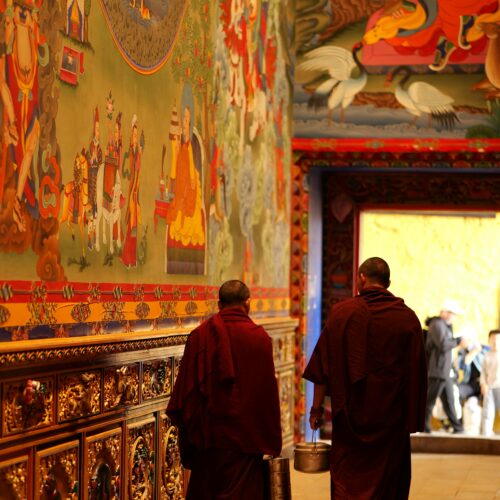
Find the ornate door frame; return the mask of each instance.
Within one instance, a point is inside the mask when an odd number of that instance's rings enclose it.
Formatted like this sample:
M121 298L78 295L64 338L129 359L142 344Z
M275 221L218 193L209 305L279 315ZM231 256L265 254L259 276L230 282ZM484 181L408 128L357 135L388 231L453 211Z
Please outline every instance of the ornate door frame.
M411 209L438 208L444 210L489 210L500 211L500 140L479 141L395 140L319 140L295 139L293 143L294 159L292 175L291 288L291 314L300 320L296 333L295 432L297 437L304 433L306 408L310 405L310 394L306 405L305 385L301 378L307 354L307 335L318 336L318 322L311 313L310 286L308 282L308 269L314 262L309 263L308 257L322 235L322 309L353 294L359 241L359 214L362 209L371 208ZM310 233L310 212L318 198L322 196L322 230L320 235ZM318 172L321 176L320 182L310 182Z

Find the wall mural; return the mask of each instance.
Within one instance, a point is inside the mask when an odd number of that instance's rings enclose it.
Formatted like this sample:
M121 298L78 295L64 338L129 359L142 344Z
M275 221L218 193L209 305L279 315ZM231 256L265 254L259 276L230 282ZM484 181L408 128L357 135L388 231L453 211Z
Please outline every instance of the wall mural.
M297 17L298 63L296 69L294 117L296 137L374 138L418 138L422 137L464 139L500 137L500 6L497 0L411 0L385 1L364 0L360 2L306 0L298 6Z
M263 282L265 276L273 283L285 285L288 281L289 253L289 170L290 160L289 122L290 90L289 86L290 56L287 16L288 2L248 0L236 0L232 2L218 2L216 18L220 19L215 31L215 80L211 119L215 130L211 168L211 189L209 273L219 282L234 272L234 262L242 262L244 267L244 280L253 285ZM235 222L239 227L237 233L233 229Z
M139 72L150 73L157 71L166 61L176 38L187 4L187 0L170 0L166 2L155 0L100 0L102 9L116 45L122 55L129 64ZM90 4L90 0L86 0L83 5ZM71 3L76 5L76 0Z
M68 0L64 2L7 0L2 6L0 77L3 132L0 141L0 300L0 340L92 334L179 325L183 318L202 317L213 310L216 289L221 280L239 277L249 282L259 303L257 309L265 315L288 312L291 73L289 3L276 0L240 0L213 3L206 0L159 2L153 0L115 1Z

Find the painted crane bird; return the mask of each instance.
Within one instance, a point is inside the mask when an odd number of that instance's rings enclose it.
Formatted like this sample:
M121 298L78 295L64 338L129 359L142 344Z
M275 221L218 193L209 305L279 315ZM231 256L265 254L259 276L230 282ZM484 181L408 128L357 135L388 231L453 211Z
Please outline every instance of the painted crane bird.
M397 85L394 93L397 101L410 113L415 116L414 123L424 114L429 114L429 128L433 120L437 123L441 129L452 130L459 120L453 107L454 99L448 96L433 86L425 82L417 81L412 83L406 87L408 81L412 75L411 69L407 66L398 66L386 76L386 86L390 85L397 76L401 78Z
M340 107L340 119L343 123L345 116L345 109L351 104L355 97L365 86L367 82L367 72L359 60L357 53L361 50L362 44L358 43L353 46L352 51L336 46L325 46L317 48L305 54L305 60L297 66L297 70L306 73L316 73L315 77L304 85L304 89L321 81L308 101L309 106L317 109L327 106L330 114L335 108ZM357 67L360 72L353 72ZM321 73L318 78L317 72Z

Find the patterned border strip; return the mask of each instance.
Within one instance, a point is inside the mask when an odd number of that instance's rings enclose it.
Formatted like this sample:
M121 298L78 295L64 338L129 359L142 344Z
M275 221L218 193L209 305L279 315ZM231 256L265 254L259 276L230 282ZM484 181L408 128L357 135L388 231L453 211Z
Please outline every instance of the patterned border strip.
M351 139L307 138L294 138L292 141L292 147L294 152L304 151L319 152L319 151L326 152L330 151L335 152L381 151L394 152L422 152L426 151L453 152L463 152L467 151L480 153L489 152L498 152L500 149L500 139L411 139Z
M292 184L291 203L293 213L291 227L291 249L290 288L291 316L299 320L295 335L295 357L294 392L294 435L297 442L302 438L304 427L305 403L305 386L302 377L305 365L305 351L304 346L307 330L307 286L308 234L309 220L308 222L309 200L307 173L299 164L292 164Z
M162 321L173 321L175 326L179 326L185 322L200 321L217 311L217 299L204 300L126 301L118 298L113 301L106 301L90 303L84 301L80 302L51 302L43 300L24 303L9 303L5 305L0 305L0 340L2 340L2 331L6 332L18 328L23 328L28 331L37 328L52 329L55 333L49 337L57 336L62 337L69 336L69 329L83 324L104 326L114 322L113 330L130 331L141 329L156 329ZM290 300L288 295L275 298L253 298L251 304L253 314L260 317L265 316L277 316L289 313ZM73 332L70 336L80 336L107 332L107 327L95 332L86 334ZM149 323L147 327L143 325L137 329L134 324L141 321ZM22 337L11 340L22 340Z
M127 283L91 283L69 282L52 282L4 280L0 282L0 302L19 303L47 301L54 302L73 302L84 301L89 303L102 302L111 302L117 300L128 301L193 300L218 300L218 286L184 285L135 284ZM288 295L288 288L251 287L252 299L269 298L277 298Z
M24 350L16 352L0 353L0 367L7 367L12 368L28 364L55 361L61 360L70 361L90 356L105 355L150 349L183 345L187 340L189 334L172 334L163 337L155 338L150 338L120 342L64 347L60 347L48 349Z

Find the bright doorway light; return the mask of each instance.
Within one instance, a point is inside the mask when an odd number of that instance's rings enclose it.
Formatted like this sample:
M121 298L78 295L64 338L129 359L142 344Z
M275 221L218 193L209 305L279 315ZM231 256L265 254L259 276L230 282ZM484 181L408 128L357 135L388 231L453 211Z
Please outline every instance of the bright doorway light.
M423 324L426 317L439 314L441 304L447 298L458 300L465 313L454 321L455 334L477 335L478 339L486 343L488 331L499 326L500 292L500 216L494 213L450 212L401 212L368 210L361 213L360 226L359 263L372 256L384 257L391 269L391 292L400 297L414 310Z

